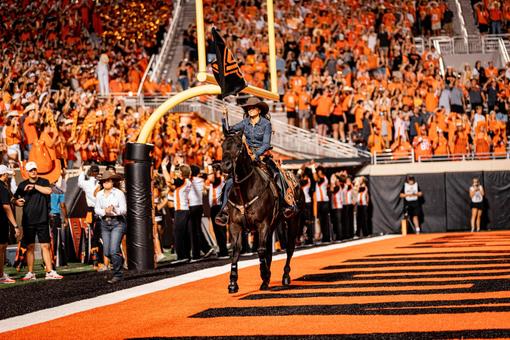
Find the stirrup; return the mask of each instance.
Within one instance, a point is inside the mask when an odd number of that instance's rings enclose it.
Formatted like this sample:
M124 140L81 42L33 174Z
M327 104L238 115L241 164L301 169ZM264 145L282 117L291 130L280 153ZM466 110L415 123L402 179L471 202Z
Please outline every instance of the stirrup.
M224 212L223 212L219 214L215 217L215 223L220 226L225 227L228 223L228 215Z

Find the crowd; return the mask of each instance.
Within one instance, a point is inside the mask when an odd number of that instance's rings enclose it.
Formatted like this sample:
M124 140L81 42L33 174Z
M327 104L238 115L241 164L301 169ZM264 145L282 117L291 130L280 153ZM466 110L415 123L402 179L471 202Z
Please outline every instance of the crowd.
M427 36L452 33L452 13L444 1L397 1L392 3L371 1L361 3L346 1L327 2L319 1L284 1L277 4L275 12L278 88L289 123L377 153L387 152L398 158L414 149L417 159L438 156L496 153L505 155L507 147L508 95L508 66L499 71L494 65L466 65L463 70L448 69L444 77L439 74L439 54L433 46L418 54L413 38L417 36ZM251 85L269 88L267 31L263 1L234 1L222 3L205 1L205 24L214 24L222 33L236 54L245 78ZM187 53L177 73L180 88L185 89L193 82L196 56L196 29L192 26L186 32L184 42ZM214 59L211 37L207 31L207 61ZM482 111L476 114L478 105Z
M508 32L508 23L510 19L510 3L507 1L501 1L486 0L482 1L472 0L473 9L476 25L477 23L479 29L482 34L490 33L491 34L504 34Z

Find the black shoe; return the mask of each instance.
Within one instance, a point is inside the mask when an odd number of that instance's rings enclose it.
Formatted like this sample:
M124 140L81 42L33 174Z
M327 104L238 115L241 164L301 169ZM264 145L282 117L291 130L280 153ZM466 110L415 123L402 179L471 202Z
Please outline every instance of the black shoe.
M220 226L224 227L227 225L228 221L228 216L225 212L221 212L216 216L215 221L215 223Z
M110 284L115 284L122 281L122 278L118 277L113 277L113 278L107 281Z

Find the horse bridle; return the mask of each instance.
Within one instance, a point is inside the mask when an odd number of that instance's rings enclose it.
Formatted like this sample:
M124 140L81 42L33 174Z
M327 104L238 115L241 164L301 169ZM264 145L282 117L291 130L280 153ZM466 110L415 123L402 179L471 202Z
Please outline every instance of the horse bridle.
M248 175L241 179L242 180L237 180L236 170L236 166L237 160L243 151L247 146L243 143L242 142L240 149L233 158L233 178L234 184L240 184L247 180L248 179L253 175L255 169L256 168L252 166L252 168Z

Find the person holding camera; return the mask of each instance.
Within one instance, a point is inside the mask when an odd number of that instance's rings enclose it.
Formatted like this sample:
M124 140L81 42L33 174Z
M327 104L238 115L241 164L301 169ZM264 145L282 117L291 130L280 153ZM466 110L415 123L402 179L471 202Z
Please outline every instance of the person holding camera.
M481 218L483 210L483 202L485 194L484 189L480 183L480 181L476 176L472 180L472 185L469 190L471 201L470 205L471 207L471 232L479 232L480 230Z
M399 197L404 198L404 206L405 216L411 218L417 235L421 232L420 226L420 217L422 214L420 199L423 195L423 194L420 190L419 186L414 177L415 176L407 176L402 190Z
M317 213L319 221L322 234L322 242L331 242L329 216L329 199L328 192L329 182L324 169L321 165L317 167L312 163L312 171L315 182L315 191L317 206Z
M342 174L336 173L331 176L331 185L330 189L331 193L331 219L333 226L333 231L335 235L335 240L338 241L344 238L344 233L342 230L342 219L343 197L342 188L345 184L345 179Z
M27 245L27 258L28 272L22 280L35 280L34 265L35 259L34 252L36 235L41 247L46 273L45 279L63 279L53 268L50 246L51 237L49 228L50 196L52 192L49 181L38 176L37 167L37 163L30 161L25 166L28 175L28 179L20 183L14 195L16 199L16 205L23 207L22 223L23 227L23 240Z
M96 269L100 269L98 266L98 255L100 244L101 232L101 228L97 227L97 218L95 214L96 194L101 188L98 180L99 168L97 165L91 165L86 173L82 166L78 179L78 185L85 195L87 206L87 213L84 221L89 225L90 230L92 233L88 235L91 239L90 259L92 259L93 264Z

